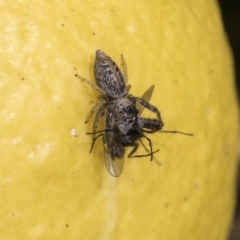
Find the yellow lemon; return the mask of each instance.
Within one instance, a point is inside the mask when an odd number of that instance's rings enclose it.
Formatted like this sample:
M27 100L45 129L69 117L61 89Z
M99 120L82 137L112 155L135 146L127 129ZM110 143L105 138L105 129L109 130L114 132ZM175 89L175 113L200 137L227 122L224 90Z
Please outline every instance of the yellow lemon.
M222 24L219 10L216 1L203 0L117 1L108 0L98 1L2 1L1 6L2 13L0 17L1 46L0 113L1 172L0 176L1 188L0 204L1 208L1 239L159 239L163 240L186 239L226 240L234 208L236 167L236 155L238 131L238 111L234 83L232 58ZM98 48L104 51L120 66L120 54L124 55L127 66L131 94L140 97L152 85L156 86L150 102L160 110L164 124L164 130L176 130L195 134L194 137L172 134L156 133L147 135L154 143L153 150L161 149L154 156L160 165L148 158L127 158L130 149L127 150L123 172L119 178L111 177L105 166L102 139L97 140L91 155L89 152L93 139L85 133L91 131L91 122L84 124L92 108L99 100L100 93L75 77L77 73L95 83L93 72L95 52ZM144 111L142 116L153 117L150 112ZM137 152L144 154L145 150L141 145Z

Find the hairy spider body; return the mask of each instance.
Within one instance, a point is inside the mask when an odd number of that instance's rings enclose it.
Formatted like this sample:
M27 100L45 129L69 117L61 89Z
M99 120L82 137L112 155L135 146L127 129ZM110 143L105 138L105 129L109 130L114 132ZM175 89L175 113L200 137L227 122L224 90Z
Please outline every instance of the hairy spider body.
M127 79L127 68L124 59L123 54L121 57L123 69L123 75L113 60L103 52L97 49L96 53L96 57L94 67L94 73L97 85L76 74L77 77L99 91L103 94L103 98L100 102L95 105L85 123L95 114L92 132L96 132L97 130L99 120L104 116L105 108L107 107L110 111L116 108L124 110L125 107L128 108L132 106L132 102L135 106L137 103L150 110L157 114L157 120L161 121L160 113L157 108L150 104L142 98L137 98L131 95L127 95L131 85L126 85ZM120 112L114 111L115 123L118 127L119 122L119 131L123 131L122 134L126 133L129 128L129 116L125 126L123 126L125 118ZM137 110L135 110L136 114L135 118L137 115ZM122 115L123 119L119 119ZM134 118L130 121L133 122ZM93 139L95 136L93 133ZM109 104L111 106L108 108Z
M90 85L101 93L103 97L93 108L86 122L95 114L95 117L92 129L93 141L91 149L92 150L95 140L103 135L105 160L107 168L111 175L116 177L120 175L123 168L125 147L134 147L128 156L129 157L136 157L151 156L151 161L153 157L153 153L151 140L145 136L144 132L152 133L161 129L163 125L159 110L148 102L151 97L154 87L152 85L145 93L141 99L128 94L131 85L126 85L128 77L127 72L127 68L123 56L121 56L123 70L123 74L113 60L103 52L97 49L94 67L94 73L97 85L76 74L76 76L86 83ZM137 141L143 138L148 140L150 148L150 153L145 155L133 155L139 145ZM157 119L143 118L139 114L146 108L157 114ZM99 120L105 117L105 130L101 131L97 131ZM100 132L106 132L100 134L97 136L95 135Z

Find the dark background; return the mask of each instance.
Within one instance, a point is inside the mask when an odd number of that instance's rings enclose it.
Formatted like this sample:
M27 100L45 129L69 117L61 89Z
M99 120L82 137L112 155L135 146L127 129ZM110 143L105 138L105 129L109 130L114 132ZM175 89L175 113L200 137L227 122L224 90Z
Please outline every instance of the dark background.
M221 9L223 22L224 24L225 30L227 34L229 42L231 46L234 58L235 64L236 86L238 94L238 101L239 103L240 89L240 0L218 0ZM229 240L240 240L240 166L239 164L238 171L238 182L236 187L237 189L237 205L235 214L235 218L233 224L229 238Z

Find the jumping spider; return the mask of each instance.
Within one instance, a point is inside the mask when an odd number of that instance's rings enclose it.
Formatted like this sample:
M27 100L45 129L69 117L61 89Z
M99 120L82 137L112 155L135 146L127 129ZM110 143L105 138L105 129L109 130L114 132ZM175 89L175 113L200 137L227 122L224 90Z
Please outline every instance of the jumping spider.
M109 163L116 161L115 159L123 159L125 146L132 146L134 147L132 151L129 155L130 158L136 150L138 146L136 142L139 138L144 137L148 139L151 150L150 154L146 154L151 156L151 160L153 154L151 141L143 133L143 128L147 128L152 132L157 130L152 129L151 121L153 120L141 118L135 104L138 104L157 114L158 130L162 128L163 124L161 120L160 113L157 108L153 106L143 99L128 95L129 90L131 86L126 84L128 79L127 70L123 55L121 56L123 71L123 75L119 68L112 59L103 52L97 49L94 69L94 73L97 85L76 74L75 76L91 86L101 92L103 96L102 100L94 106L90 114L85 123L95 114L95 118L92 126L93 143L96 139L95 135L97 132L98 124L100 119L105 115L105 111L107 111L106 118L106 132L104 136L105 160L108 168ZM109 167L108 170L112 175L117 176L121 174L121 170L119 173L110 172Z
M86 83L90 85L94 88L101 92L103 96L102 100L94 106L90 114L85 123L87 123L92 116L96 114L94 119L92 132L95 133L97 129L100 118L104 116L106 107L109 114L110 113L113 114L114 121L120 133L125 134L132 128L132 125L137 117L136 102L140 104L151 111L156 113L158 121L161 121L160 113L157 108L147 102L143 99L135 97L127 94L131 86L126 84L128 79L127 70L123 55L121 55L122 64L123 70L123 75L119 68L112 59L103 52L97 49L94 69L94 73L97 85L84 78L77 74L75 76L79 78ZM95 136L93 133L93 139Z
M94 68L94 73L97 85L84 78L77 74L75 76L102 93L102 99L95 105L85 123L95 114L92 130L93 143L90 152L91 152L95 141L98 137L103 136L105 157L106 166L110 174L116 177L120 176L123 168L125 147L129 146L133 148L128 157L138 157L151 156L151 161L153 158L153 154L159 150L153 152L151 140L145 136L144 132L149 133L153 133L162 129L163 125L159 110L148 102L152 94L154 86L150 87L143 96L141 99L128 94L131 85L126 85L128 79L126 63L125 63L123 55L121 55L121 64L123 68L123 74L113 60L103 52L97 49ZM143 138L148 140L150 148L150 153L143 155L133 155L137 149L139 145L137 141ZM146 108L155 113L157 117L156 119L142 118L140 114L144 108ZM102 131L97 131L99 120L105 116L106 125L106 129ZM176 131L165 131L168 132L181 133ZM96 133L100 133L97 137Z

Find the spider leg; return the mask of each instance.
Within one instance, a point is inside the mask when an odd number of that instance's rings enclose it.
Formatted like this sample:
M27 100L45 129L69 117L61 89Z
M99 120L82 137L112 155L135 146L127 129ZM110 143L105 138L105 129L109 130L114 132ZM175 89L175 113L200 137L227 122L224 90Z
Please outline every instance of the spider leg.
M91 117L95 114L95 112L99 111L99 109L103 109L103 105L105 107L104 105L108 102L107 101L103 99L104 100L100 100L92 109L90 114L86 120L85 123L87 123Z
M146 101L140 98L136 97L134 97L136 101L149 110L155 113L156 113L158 120L161 121L161 118L159 110L155 107Z
M93 128L92 130L93 134L93 138L95 137L95 133L96 133L98 127L99 121L104 115L105 113L104 108L107 106L104 104L102 104L99 108L96 114L93 124Z
M77 74L74 75L84 82L88 84L92 87L99 91L100 92L105 96L106 95L105 91L95 84L88 80Z
M128 93L131 87L131 85L126 85L126 89Z
M126 84L128 80L127 68L126 61L125 63L124 57L125 56L121 55L121 63L123 70L123 75L125 82Z

